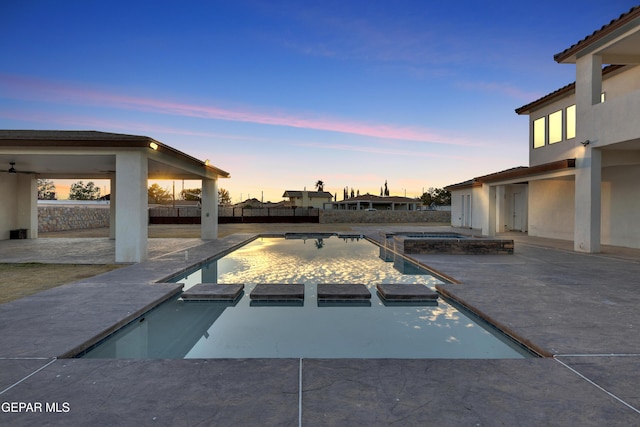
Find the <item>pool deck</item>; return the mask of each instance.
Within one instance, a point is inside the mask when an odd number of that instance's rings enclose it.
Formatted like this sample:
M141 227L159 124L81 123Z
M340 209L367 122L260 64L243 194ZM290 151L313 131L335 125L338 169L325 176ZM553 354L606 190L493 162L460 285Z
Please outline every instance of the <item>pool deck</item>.
M553 357L515 360L281 359L139 360L64 359L181 290L178 285L155 283L219 252L228 251L253 236L239 233L209 243L196 239L150 239L150 260L0 305L0 425L24 426L45 425L296 425L507 426L625 426L640 424L640 250L604 247L602 254L582 254L571 251L571 242L534 238L517 232L500 236L515 239L514 255L412 255L418 261L460 282L443 286L443 290L479 312L509 332ZM42 239L34 241L0 241L0 262L39 262L113 263L113 242L106 239ZM374 236L380 231L421 231L419 226L353 226L353 231Z

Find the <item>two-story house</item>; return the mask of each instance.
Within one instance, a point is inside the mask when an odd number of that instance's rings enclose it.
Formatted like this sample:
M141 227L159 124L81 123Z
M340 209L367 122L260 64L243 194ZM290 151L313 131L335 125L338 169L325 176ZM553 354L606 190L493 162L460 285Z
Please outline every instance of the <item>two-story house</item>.
M325 203L330 203L334 197L330 192L322 191L309 191L305 190L301 191L297 190L288 190L284 192L283 197L289 198L288 207L314 208L323 209Z
M452 225L479 229L484 236L510 230L526 231L532 236L572 240L576 251L599 252L601 244L640 248L640 6L637 6L554 57L559 64L576 64L576 81L516 110L516 114L529 115L529 165L486 175L446 187L452 194Z

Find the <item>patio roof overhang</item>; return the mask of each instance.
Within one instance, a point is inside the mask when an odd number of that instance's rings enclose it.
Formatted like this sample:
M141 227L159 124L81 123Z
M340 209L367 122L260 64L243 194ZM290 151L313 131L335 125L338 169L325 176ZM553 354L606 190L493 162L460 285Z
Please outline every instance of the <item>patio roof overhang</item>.
M457 190L474 187L481 186L485 183L510 183L527 182L533 178L538 178L548 174L571 170L575 168L575 159L567 159L529 167L518 167L474 178L471 180L456 184L453 184L443 188L448 191Z
M149 137L91 131L42 131L0 130L0 171L9 169L12 162L17 172L32 173L45 178L60 179L92 178L97 179L114 177L116 166L116 154L119 152L144 150L148 157L148 179L204 179L229 178L230 174L225 171L193 157Z

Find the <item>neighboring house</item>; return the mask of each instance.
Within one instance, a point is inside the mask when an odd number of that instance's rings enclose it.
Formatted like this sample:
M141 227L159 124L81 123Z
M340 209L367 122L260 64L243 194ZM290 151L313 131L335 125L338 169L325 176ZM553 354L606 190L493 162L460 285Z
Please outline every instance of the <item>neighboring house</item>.
M279 202L275 203L269 202L262 202L256 198L252 198L232 205L225 206L231 208L252 208L256 209L258 208L262 209L267 208L288 208L288 202L284 201Z
M330 192L320 191L308 191L305 190L301 191L284 191L283 197L289 198L288 207L317 208L323 209L325 203L329 203L333 200L333 196Z
M601 244L640 248L640 185L640 49L640 6L637 6L554 57L557 63L576 65L576 81L516 110L517 114L528 115L530 124L529 153L529 167L521 167L491 174L446 187L452 194L452 225L480 229L485 236L508 230L527 231L530 236L573 240L575 251L599 252Z
M384 210L417 210L421 204L420 200L405 197L393 196L378 196L367 194L354 197L338 202L334 202L327 206L326 208L348 210L363 210L367 209Z

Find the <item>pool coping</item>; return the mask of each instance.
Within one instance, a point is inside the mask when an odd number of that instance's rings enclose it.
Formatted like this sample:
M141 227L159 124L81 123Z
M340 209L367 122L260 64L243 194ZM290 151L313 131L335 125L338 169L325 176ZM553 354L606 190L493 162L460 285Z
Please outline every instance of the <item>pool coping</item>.
M0 391L3 401L52 401L72 404L70 412L57 414L0 413L0 420L16 425L86 423L93 420L168 425L181 419L188 424L223 419L238 423L260 419L290 425L361 422L373 425L398 421L406 425L422 425L426 422L454 425L502 423L512 425L532 423L552 425L630 425L640 421L640 401L635 390L640 376L634 368L640 360L640 339L629 333L640 320L636 309L639 262L598 255L582 254L524 244L531 265L514 258L501 263L481 256L419 256L416 260L458 280L442 288L517 332L550 350L552 358L505 361L467 360L409 360L275 359L186 361L57 359L49 342L68 335L86 334L86 330L76 325L93 311L99 315L106 307L97 295L108 291L114 277L131 290L131 305L137 304L136 292L150 285L150 275L162 282L167 266L189 269L182 250L145 264L119 269L127 274L93 278L63 286L77 290L81 298L69 299L70 292L45 292L0 306ZM223 408L233 408L232 400L207 398L215 386L240 402L240 395L251 402L249 410L235 414ZM578 316L574 321L553 309L554 298L566 304L585 292L593 297L568 307ZM208 246L225 250L249 237L245 235ZM620 311L624 324L608 326L612 318L603 310ZM39 321L54 322L48 333L38 332L32 324ZM266 384L253 390L247 381L259 374ZM200 246L187 250L189 261L198 260ZM191 400L175 398L175 388L181 389ZM488 309L493 301L501 301L500 310ZM518 302L533 310L519 313ZM117 312L128 314L130 307L121 305ZM233 376L221 377L215 372L234 372ZM39 348L37 352L23 352L26 347ZM50 310L57 304L69 310ZM542 277L529 277L536 270ZM546 273L537 264L553 270ZM616 293L608 292L614 283ZM598 319L591 316L598 309Z

